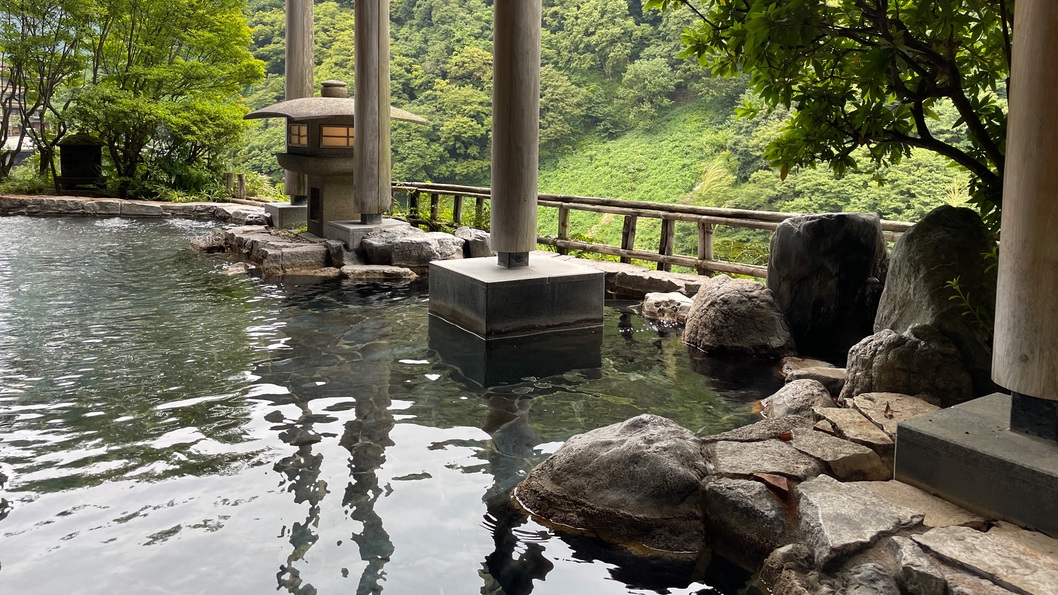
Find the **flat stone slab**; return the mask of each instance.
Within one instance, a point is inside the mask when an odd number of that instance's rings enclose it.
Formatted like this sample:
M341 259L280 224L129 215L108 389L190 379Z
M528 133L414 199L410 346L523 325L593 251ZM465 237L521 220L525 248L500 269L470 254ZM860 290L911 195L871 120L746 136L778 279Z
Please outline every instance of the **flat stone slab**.
M989 523L986 519L915 487L899 481L864 481L857 484L871 491L892 504L901 505L922 512L924 516L923 525L930 528L953 526L964 526L982 530Z
M940 408L919 398L897 393L863 393L853 398L853 407L884 431L891 437L895 437L899 423L918 416L936 411Z
M548 251L532 251L530 255L530 261L548 258L558 261L575 262L605 273L605 285L608 292L624 297L641 300L647 293L658 292L662 293L677 291L692 298L709 278L693 274L668 272L653 270L627 263L581 259Z
M837 368L829 365L825 367L808 367L795 369L785 374L787 383L798 380L805 379L816 380L825 386L831 396L835 398L839 396L846 380L846 372L845 368Z
M756 473L767 473L784 476L792 479L803 480L814 477L823 472L823 467L818 461L803 454L788 444L779 440L768 440L761 442L737 442L721 441L712 445L711 470L713 474L725 477L747 478Z
M785 416L776 418L765 419L755 423L715 435L703 437L703 441L710 442L728 441L733 442L755 442L773 439L792 439L792 431L796 428L811 428L813 424L812 420L799 416Z
M887 434L856 410L847 408L817 408L813 409L817 416L830 422L839 434L854 442L870 448L883 457L892 455L894 447L894 442Z
M842 480L858 480L877 481L891 479L893 470L884 465L877 453L866 447L813 429L797 428L792 431L791 445L799 451L825 463L836 478Z
M346 265L341 268L341 273L344 278L355 280L395 280L412 279L417 277L415 272L407 268L388 265Z
M948 562L986 578L1007 589L1027 595L1054 595L1058 590L1058 543L1049 543L1040 534L1018 535L1031 532L1007 530L993 530L985 533L964 527L945 527L932 529L924 534L911 538L919 545Z
M921 513L905 507L892 504L859 485L842 483L828 476L822 475L798 485L800 528L805 544L812 551L817 566L823 567L833 560L861 550L873 544L883 537L921 524L923 517Z

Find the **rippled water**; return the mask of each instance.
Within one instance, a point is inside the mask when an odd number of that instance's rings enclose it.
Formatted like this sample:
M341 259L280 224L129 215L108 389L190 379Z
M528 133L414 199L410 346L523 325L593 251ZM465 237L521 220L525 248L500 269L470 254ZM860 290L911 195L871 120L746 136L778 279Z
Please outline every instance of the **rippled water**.
M506 495L523 476L571 435L649 411L672 418L692 430L712 433L752 421L749 403L780 384L772 372L690 357L678 337L652 328L614 303L607 308L601 367L482 390L428 348L427 287L418 283L387 287L333 281L287 286L223 274L224 258L190 253L187 240L213 226L202 222L0 217L0 481L0 592L6 593L459 593L715 593L684 568L635 560L589 539L562 538L511 511Z

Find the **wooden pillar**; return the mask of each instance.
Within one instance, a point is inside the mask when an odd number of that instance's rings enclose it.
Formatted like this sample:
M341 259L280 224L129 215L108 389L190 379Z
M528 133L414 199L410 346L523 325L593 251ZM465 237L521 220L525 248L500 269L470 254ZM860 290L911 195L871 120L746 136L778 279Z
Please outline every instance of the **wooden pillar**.
M662 218L661 235L659 249L660 256L671 256L674 250L675 234L675 219L670 219ZM666 272L671 271L671 264L659 261L657 264L657 270Z
M314 96L314 69L313 0L285 0L285 99L288 100ZM308 184L306 175L291 171L284 171L284 190L293 202L300 202L308 193ZM289 138L285 132L284 138Z
M500 264L506 266L528 266L528 252L535 248L537 236L537 198L538 166L541 15L541 0L494 0L494 78L493 87L491 239L493 247L499 254Z
M363 223L374 223L381 220L381 214L392 208L390 136L389 0L361 0L354 4L354 62L356 71L354 89L354 211L361 214Z
M625 250L634 250L637 230L637 217L633 215L625 215L623 224L621 248ZM621 256L619 262L626 263L631 263L631 257Z
M1053 276L1058 269L1058 242L1053 238L1058 225L1058 114L1053 100L1058 94L1058 70L1054 66L1054 57L1058 55L1058 4L1052 0L1019 0L1016 6L1006 159L1003 194L1002 224L993 359L993 380L1015 393L1058 402L1058 287Z
M557 237L561 240L569 240L569 225L570 209L561 205L558 209L558 228ZM568 248L563 247L559 247L558 252L563 255L568 254Z
M453 223L457 225L457 226L462 224L464 200L463 195L453 195Z
M703 266L705 262L715 260L713 243L714 237L714 228L712 224L708 222L703 218L698 223L698 256L699 265L697 269L698 274L705 274L708 270Z

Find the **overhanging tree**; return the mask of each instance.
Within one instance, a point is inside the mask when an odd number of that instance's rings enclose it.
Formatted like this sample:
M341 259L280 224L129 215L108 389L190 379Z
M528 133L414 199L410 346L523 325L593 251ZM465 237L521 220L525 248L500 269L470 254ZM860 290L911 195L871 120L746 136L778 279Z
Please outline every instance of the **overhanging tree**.
M875 167L896 164L914 148L937 152L970 172L972 200L986 219L997 225L1002 196L1006 127L1005 96L1008 84L1014 0L708 0L645 0L644 5L655 9L687 8L697 16L697 25L684 31L685 57L694 57L715 75L732 76L746 71L762 103L742 108L745 116L782 106L794 110L781 135L768 148L765 155L784 175L793 167L827 163L838 176L857 165L857 156L864 155ZM965 133L962 139L938 138L935 109L950 104L959 115L954 125Z

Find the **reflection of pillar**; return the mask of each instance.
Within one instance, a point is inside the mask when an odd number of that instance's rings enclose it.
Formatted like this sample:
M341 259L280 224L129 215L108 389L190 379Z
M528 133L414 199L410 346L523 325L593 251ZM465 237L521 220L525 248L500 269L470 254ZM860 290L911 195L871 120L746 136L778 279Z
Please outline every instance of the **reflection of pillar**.
M327 482L319 478L324 455L312 453L312 445L319 442L321 438L313 429L313 415L306 402L295 396L295 402L302 411L301 417L290 424L278 437L286 443L298 448L297 452L278 461L272 468L286 477L288 491L295 494L294 502L299 504L307 502L310 506L305 522L301 524L296 522L290 528L289 544L294 548L277 575L279 586L296 595L315 593L313 586L302 581L299 570L295 566L295 562L304 559L308 551L318 540L318 535L311 529L319 524L320 502L327 492Z
M1012 428L1056 440L1058 436L1058 289L1051 274L1058 269L1058 243L1052 239L1058 224L1058 178L1053 171L1058 158L1058 112L1054 107L1054 97L1058 92L1058 71L1054 68L1053 59L1058 53L1058 5L1052 0L1018 0L1015 17L1017 27L1013 49L1007 146L1003 196L1002 225L992 378L1002 386L1013 391Z
M286 0L285 78L285 100L312 97L314 90L313 0ZM308 194L307 176L286 170L284 178L285 193L292 197L292 202L302 202Z
M499 255L499 264L509 267L528 266L528 252L535 248L537 236L537 186L538 164L541 15L541 0L496 0L494 6L494 71L493 94L491 240Z
M392 207L391 183L390 128L389 0L362 0L355 3L354 10L355 26L354 49L355 77L354 110L355 142L354 155L354 211L361 214L362 223L377 223L381 221L381 215Z

